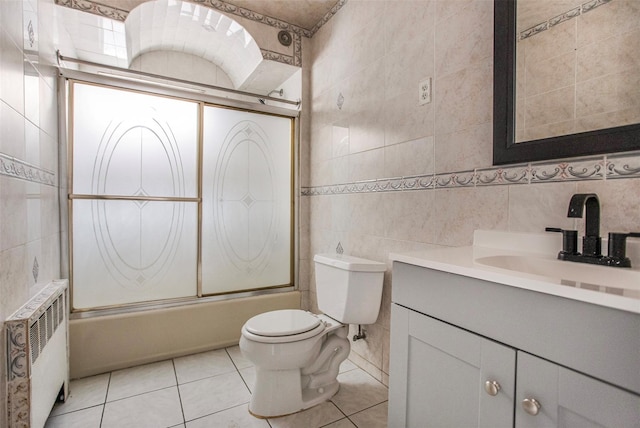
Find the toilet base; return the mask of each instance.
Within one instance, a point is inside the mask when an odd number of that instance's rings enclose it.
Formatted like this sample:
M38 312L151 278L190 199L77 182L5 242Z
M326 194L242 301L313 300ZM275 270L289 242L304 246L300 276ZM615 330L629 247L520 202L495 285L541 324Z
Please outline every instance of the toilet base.
M303 391L303 400L304 406L301 410L310 408L327 401L332 397L338 392L340 386L337 380L332 383L321 388L315 389L307 389Z
M337 379L340 365L348 356L350 349L350 344L346 336L348 326L341 326L326 337L314 361L304 368L297 368L280 370L276 369L266 369L256 365L256 377L248 410L255 416L266 418L283 416L307 409L330 399L339 389L339 383Z
M339 391L339 384L336 380L335 384L325 387L323 392L319 393L316 391L307 391L303 394L308 399L303 399L303 407L296 411L290 413L268 416L254 413L251 409L251 405L249 405L249 413L253 416L260 419L271 419L283 417L305 410L327 401Z
M300 368L288 370L266 370L256 367L256 376L249 406L249 410L253 415L264 418L280 416L298 412L302 401L301 390Z
M249 412L254 416L260 418L271 418L285 416L307 409L330 399L340 389L338 380L319 388L301 389L301 382L300 369L275 371L269 370L261 371L256 368L256 379L249 406ZM279 398L274 400L274 396Z

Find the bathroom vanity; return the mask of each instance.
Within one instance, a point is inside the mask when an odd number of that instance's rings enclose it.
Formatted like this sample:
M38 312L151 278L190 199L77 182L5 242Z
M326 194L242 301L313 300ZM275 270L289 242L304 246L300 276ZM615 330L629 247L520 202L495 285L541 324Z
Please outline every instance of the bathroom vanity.
M421 253L392 254L393 274L389 408L389 427L461 426L514 427L558 426L563 427L640 427L640 270L584 265L554 260L561 242L554 235L520 234L476 231L473 246L435 250ZM640 265L634 248L629 255Z

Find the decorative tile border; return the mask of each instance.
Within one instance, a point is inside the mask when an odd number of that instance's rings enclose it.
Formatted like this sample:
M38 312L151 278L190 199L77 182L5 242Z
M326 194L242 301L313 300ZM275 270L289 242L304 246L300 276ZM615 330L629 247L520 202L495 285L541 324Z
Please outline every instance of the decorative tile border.
M0 154L0 175L2 175L51 186L56 186L57 184L56 174L52 171L46 170L28 163L1 153Z
M290 65L294 65L295 59L294 57L280 53L271 51L264 49L260 49L263 59L270 60Z
M561 23L579 16L607 3L611 2L613 0L591 0L575 8L553 17L546 21L533 26L520 32L518 39L523 40L533 36L551 28Z
M546 162L541 162L471 170L449 173L416 175L412 176L387 178L330 185L307 187L301 188L301 196L313 196L358 193L387 192L421 190L446 189L466 187L497 186L504 185L613 179L634 178L640 177L640 151L622 154Z
M553 164L537 164L532 166L531 173L531 182L567 181L584 180L595 180L604 178L604 158L598 157L594 158L587 158L568 161L563 161Z
M302 44L301 35L294 32L293 37L293 51L294 49L293 56L294 63L293 65L298 67L302 67Z
M107 6L88 0L55 0L55 4L67 7L89 13L120 21L124 21L128 15L127 11L109 6Z
M434 178L435 183L434 184L436 189L443 188L466 187L471 187L475 186L475 171L464 171L460 172L437 174Z
M311 37L339 11L349 0L339 0L325 16L311 29L310 34L306 37Z
M400 178L395 181L396 185L392 190L419 190L432 189L435 187L436 177L434 174L429 174L425 175L421 175L404 177Z
M270 16L260 14L249 9L237 6L218 0L185 0L194 3L204 5L230 15L235 15L279 29L289 31L293 33L293 56L262 50L264 59L280 62L291 65L302 66L302 59L301 36L312 37L311 31L305 29ZM266 51L269 55L265 56Z
M256 12L242 7L233 5L220 0L185 0L197 4L202 4L225 13L238 16L283 30L287 30L292 32L295 34L311 37L310 31L284 21L265 15Z
M508 166L500 168L496 168L476 169L476 186L487 186L515 184L526 184L530 183L531 169L529 164L522 165Z
M607 179L633 178L640 177L640 157L636 154L635 156L628 154L623 154L621 155L612 155L608 156L605 162L606 168L606 175Z

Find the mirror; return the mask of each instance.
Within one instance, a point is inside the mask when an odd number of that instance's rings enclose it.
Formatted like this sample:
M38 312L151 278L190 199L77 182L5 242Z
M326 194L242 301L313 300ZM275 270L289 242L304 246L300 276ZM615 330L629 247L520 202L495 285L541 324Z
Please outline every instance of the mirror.
M602 32L586 31L587 12L596 17L596 8L619 7L626 1L634 13L640 13L633 0L555 0L551 1L529 0L494 0L494 165L636 150L640 149L640 53L640 20L628 19L636 30L626 32L628 51L609 55L599 55L598 59L608 56L612 58L613 69L620 69L620 62L625 63L625 77L621 81L632 81L628 88L620 89L622 83L611 80L609 71L602 71L577 48L586 44L584 34L600 39L606 39ZM527 52L541 52L540 46L546 44L554 57L561 57L562 50L574 60L567 62L571 79L561 77L559 70L564 67L552 61L541 65L542 61L525 64L526 55L520 46L521 42ZM554 35L568 33L562 28L571 28L574 46L567 49L563 40L542 41ZM587 91L588 85L599 82L596 78L584 78L585 72L597 73L608 84L595 86L599 92ZM544 12L537 14L545 3L561 5L568 10ZM517 24L519 10L525 12L532 18L519 29ZM610 114L611 104L617 105L622 114ZM536 116L536 103L543 106L541 116ZM563 110L559 105L567 99L570 107ZM535 82L534 88L524 86L528 72L527 83ZM578 67L581 71L582 81L576 80ZM606 124L599 123L603 117L608 117ZM609 54L612 48L605 48L604 53ZM541 75L532 75L538 70L543 71ZM582 40L577 35L577 31L582 31ZM536 125L527 128L526 123ZM620 21L616 22L619 33Z

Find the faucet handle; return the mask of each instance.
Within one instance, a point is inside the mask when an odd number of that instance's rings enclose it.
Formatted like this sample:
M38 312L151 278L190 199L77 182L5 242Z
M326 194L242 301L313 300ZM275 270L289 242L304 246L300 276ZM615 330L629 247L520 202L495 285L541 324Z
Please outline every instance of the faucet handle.
M631 265L630 260L626 256L626 237L640 237L640 233L636 232L629 233L608 233L608 258L615 264L622 267L630 267Z
M563 239L562 247L562 251L558 254L558 258L562 260L565 255L576 255L580 254L577 250L577 240L578 234L577 230L565 230L560 228L550 227L546 227L544 231L551 232L555 232L562 233Z

